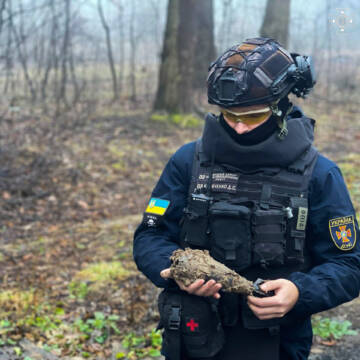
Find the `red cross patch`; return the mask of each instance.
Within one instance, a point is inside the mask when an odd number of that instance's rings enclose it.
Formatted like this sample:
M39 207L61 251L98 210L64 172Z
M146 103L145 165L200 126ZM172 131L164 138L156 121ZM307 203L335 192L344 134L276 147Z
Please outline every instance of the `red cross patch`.
M190 332L198 332L199 330L199 323L194 320L196 319L192 318L189 318L186 322L186 326Z

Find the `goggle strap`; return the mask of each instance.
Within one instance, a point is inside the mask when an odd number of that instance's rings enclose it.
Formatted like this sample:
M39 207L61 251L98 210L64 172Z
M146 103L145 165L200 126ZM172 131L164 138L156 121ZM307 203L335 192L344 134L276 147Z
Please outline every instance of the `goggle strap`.
M280 129L278 136L279 139L282 140L286 137L288 133L287 124L287 118L288 114L292 111L293 107L293 105L290 101L290 104L285 114L282 118L279 115L277 122ZM278 110L277 104L276 107Z

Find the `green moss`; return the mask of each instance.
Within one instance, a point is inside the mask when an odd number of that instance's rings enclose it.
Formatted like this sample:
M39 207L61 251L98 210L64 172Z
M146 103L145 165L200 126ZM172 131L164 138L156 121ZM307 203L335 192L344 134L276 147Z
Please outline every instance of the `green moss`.
M353 202L356 210L359 212L360 210L360 172L359 168L360 164L360 155L355 153L350 153L338 163L344 177L350 193Z
M117 281L125 280L127 278L132 275L132 272L124 268L120 262L116 261L110 262L103 262L92 264L87 267L76 274L75 280L84 280L89 281L93 283L90 287L97 287L97 285L102 285L111 283Z
M178 126L182 128L194 128L199 127L201 123L201 119L192 114L175 114L157 113L153 113L150 118L153 121L176 124Z
M87 295L89 290L87 285L86 282L82 281L71 281L68 286L69 292L71 298L85 299Z
M0 293L0 312L13 311L16 309L16 312L19 313L27 310L38 302L34 289L25 291L20 289L12 289L10 290L2 290Z
M200 125L200 119L192 114L173 114L171 117L172 122L178 125L183 128L192 128L199 127Z
M165 114L153 113L150 118L152 121L163 122L169 122L169 115Z
M125 152L124 151L119 149L120 148L113 143L110 143L108 146L108 151L113 155L119 158L123 158L125 156Z
M122 161L115 163L111 165L113 169L114 169L121 172L121 171L125 171L126 170L126 166L124 162Z

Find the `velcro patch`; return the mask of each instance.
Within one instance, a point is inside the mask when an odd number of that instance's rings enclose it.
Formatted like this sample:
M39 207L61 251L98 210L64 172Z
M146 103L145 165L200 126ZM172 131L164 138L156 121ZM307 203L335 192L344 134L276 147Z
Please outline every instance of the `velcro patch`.
M147 226L148 227L157 227L160 225L162 218L161 216L154 214L144 213L143 222L143 224Z
M199 328L200 326L199 321L194 317L186 317L186 323L185 321L186 327L187 332L192 333L196 332L197 333L199 332L200 328Z
M355 246L356 240L356 234L353 214L348 216L341 217L329 220L329 228L332 239L337 247L341 250L345 251L350 250Z
M221 172L217 172L212 174L212 181L211 190L217 192L236 193L238 180L239 179L239 175L232 173ZM210 176L208 172L204 172L199 174L197 181L196 190L200 190L207 189L207 185L209 181L209 176Z
M145 213L151 214L162 215L160 216L164 215L170 203L170 201L162 199L155 198L151 198L147 207L145 211Z

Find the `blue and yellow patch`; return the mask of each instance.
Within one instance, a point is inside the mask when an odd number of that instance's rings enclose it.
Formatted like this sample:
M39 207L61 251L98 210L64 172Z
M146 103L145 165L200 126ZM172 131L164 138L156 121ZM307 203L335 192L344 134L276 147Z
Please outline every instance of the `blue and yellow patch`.
M152 198L151 198L149 203L145 211L145 213L155 214L160 215L164 215L170 203L170 201L162 199Z
M356 234L354 220L354 216L352 215L337 218L329 220L329 228L332 239L337 247L341 250L345 251L350 250L355 246L356 240Z

